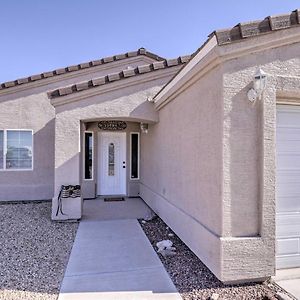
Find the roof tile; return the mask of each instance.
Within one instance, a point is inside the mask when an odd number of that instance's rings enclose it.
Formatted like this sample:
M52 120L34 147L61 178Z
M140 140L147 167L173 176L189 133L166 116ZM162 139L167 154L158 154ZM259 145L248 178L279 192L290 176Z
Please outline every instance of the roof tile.
M127 57L126 54L118 54L120 55L115 55L114 58L114 60L118 60L125 59Z
M146 49L142 47L143 48L141 48L138 50L139 54L145 54L146 53Z
M167 66L174 66L179 64L178 59L169 59L165 62L167 62Z
M27 77L25 78L21 78L17 80L17 83L20 84L28 83L29 82L29 78Z
M87 63L83 63L79 64L81 70L82 69L89 68L90 67L90 63L88 61Z
M144 73L150 72L151 70L151 65L147 64L149 65L142 65L137 67L137 72L141 74Z
M135 69L131 68L127 69L122 71L123 75L123 77L130 77L135 75Z
M296 26L299 26L300 22L300 17L299 10L297 9L288 14L284 14L280 15L267 17L263 20L241 23L238 25L228 29L220 30L214 32L209 36L215 35L219 46L227 44L247 38L263 34Z
M72 86L68 86L68 87L59 88L58 91L60 96L62 96L70 94L73 92L73 88Z
M270 20L271 30L276 30L281 29L288 28L292 25L291 24L290 14L283 14L285 15L271 16L269 18Z
M169 60L169 65L167 65L167 61L156 62L151 64L139 66L134 69L132 68L128 68L120 72L108 74L109 75L104 76L84 82L63 88L57 89L53 91L48 93L49 98L55 98L61 96L67 95L94 87L110 83L115 81L150 72L153 72L157 70L165 68L170 68L179 65L183 65L185 64L184 60L186 60L191 56L185 56L185 59L178 58L173 60Z
M108 74L107 77L109 82L113 82L114 81L120 80L121 76L120 78L120 73L110 73L112 74Z
M191 59L191 55L187 55L183 56L180 56L179 58L181 63L185 63L189 61Z
M3 84L5 88L12 87L16 85L15 81L7 81L9 82L4 82Z
M114 61L114 57L112 55L111 57L107 57L103 58L103 62L105 63L112 62Z
M93 86L97 86L105 84L107 80L106 76L101 76L101 77L94 79L92 79L92 84Z
M66 73L66 68L59 68L61 69L57 69L54 71L56 75L58 75Z
M131 51L133 52L128 52L127 55L127 57L134 57L138 55L138 51Z
M166 64L165 66L165 61L160 61L158 62L154 62L152 65L154 70L162 69L165 68Z
M296 15L297 19L297 23L300 24L300 10L298 9L294 11Z
M30 76L30 80L33 81L39 80L42 79L42 75L40 74L36 74L38 75L34 75Z
M91 62L92 66L97 66L103 64L102 59L97 59L99 60L94 60Z
M79 69L79 66L78 65L75 65L67 67L67 70L70 71L75 71Z
M90 62L82 63L78 65L74 65L64 68L60 68L53 71L46 72L26 78L29 80L25 81L23 78L15 80L14 84L10 84L0 83L2 89L10 88L11 87L22 84L29 83L33 81L63 74L70 72L75 72L81 69L83 69L97 66L102 64L120 60L140 55L144 55L158 61L160 61L164 59L148 51L144 48L140 48L138 51L134 51L109 57L102 59L94 60Z
M42 73L43 78L53 77L54 76L53 72L46 72Z
M85 90L89 88L89 82L87 81L88 82L83 82L76 84L76 90L79 91Z

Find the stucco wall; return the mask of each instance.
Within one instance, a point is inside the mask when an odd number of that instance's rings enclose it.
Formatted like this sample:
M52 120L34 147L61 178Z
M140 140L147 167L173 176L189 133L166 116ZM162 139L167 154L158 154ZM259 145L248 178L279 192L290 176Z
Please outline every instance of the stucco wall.
M223 164L224 168L224 237L222 241L223 268L222 277L231 280L248 278L253 279L266 277L274 275L275 267L275 184L276 108L276 94L285 87L280 86L280 76L289 77L299 77L300 73L299 42L288 45L262 51L230 60L223 64L224 108ZM253 104L248 101L247 92L253 85L253 77L259 65L268 75L266 88L262 98ZM230 47L223 52L230 52Z
M202 71L204 75L192 85L181 86L179 91L167 92L165 107L160 104L159 116L160 122L150 127L148 135L142 137L142 161L141 196L164 220L211 270L221 280L228 283L245 281L258 280L274 275L275 271L275 159L276 102L278 92L290 94L292 90L300 92L298 86L300 78L299 44L284 40L287 45L274 46L276 39L286 38L284 31L271 35L250 39L240 43L234 43L214 49L215 58L211 60L211 65L218 65L209 71ZM252 104L248 101L247 93L253 84L253 77L259 65L268 75L267 87L261 99ZM210 70L209 65L205 65L206 70Z
M153 60L144 56L136 57L101 65L99 66L57 76L8 89L0 90L0 129L32 129L34 133L33 141L34 141L34 171L4 171L0 170L0 201L11 200L38 200L51 199L53 196L54 182L54 160L55 138L55 110L51 104L47 96L47 92L54 89L98 77L110 73L122 70L129 66L133 67L153 62ZM64 143L64 136L61 137L60 143ZM65 134L69 131L66 129Z
M220 269L220 253L218 244L218 238L222 233L222 125L223 121L222 110L222 77L219 68L211 72L191 86L159 111L159 123L149 127L149 133L141 136L141 196L167 223L199 257L217 273Z
M117 119L127 121L153 123L158 121L158 114L155 110L152 103L147 100L149 96L154 96L169 79L178 71L178 67L173 67L171 70L165 69L157 71L153 74L151 72L136 78L134 77L92 89L62 97L57 101L63 101L60 103L56 102L55 143L55 182L54 193L57 197L61 184L80 184L82 180L82 172L79 167L81 158L80 151L80 122L89 122L106 119Z

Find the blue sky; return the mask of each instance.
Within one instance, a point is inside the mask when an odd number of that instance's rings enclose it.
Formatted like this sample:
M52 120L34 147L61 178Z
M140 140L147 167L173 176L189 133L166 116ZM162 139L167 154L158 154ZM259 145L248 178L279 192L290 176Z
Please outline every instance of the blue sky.
M0 49L0 82L11 80L49 70L137 49L143 47L161 56L169 58L192 53L206 40L208 34L214 30L233 26L242 21L261 19L267 16L292 11L300 6L299 0L251 0L247 1L239 0L208 1L192 0L105 0L0 0L0 26L1 30Z

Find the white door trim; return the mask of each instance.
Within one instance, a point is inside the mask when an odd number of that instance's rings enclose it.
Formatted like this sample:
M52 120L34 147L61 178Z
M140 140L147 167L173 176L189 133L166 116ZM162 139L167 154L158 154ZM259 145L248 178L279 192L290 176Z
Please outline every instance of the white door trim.
M127 191L126 190L127 175L126 168L126 132L98 132L98 148L97 171L97 195L126 195ZM114 176L108 176L108 146L112 141L115 145L115 166L114 170L115 174Z

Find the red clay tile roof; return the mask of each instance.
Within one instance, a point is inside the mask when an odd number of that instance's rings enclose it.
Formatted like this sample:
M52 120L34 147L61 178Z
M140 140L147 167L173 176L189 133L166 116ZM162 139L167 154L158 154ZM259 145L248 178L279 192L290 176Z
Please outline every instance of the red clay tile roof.
M298 9L287 14L283 14L275 16L269 16L262 20L240 23L232 28L221 30L214 31L209 37L216 36L217 40L219 46L225 45L236 41L240 41L248 38L276 31L293 27L300 27L300 10Z
M135 68L129 68L120 72L113 73L97 78L84 82L79 83L69 86L57 89L48 93L49 98L55 98L75 93L95 87L131 77L136 76L150 72L153 72L157 70L169 68L180 65L183 65L189 61L191 57L189 54L185 56L181 56L177 58L155 62L150 64L144 65L139 66Z
M39 74L11 81L0 83L0 90L24 84L51 77L84 69L89 68L108 63L122 60L124 59L138 56L143 55L161 62L165 59L161 57L148 51L144 48L140 48L136 51L134 51L109 57L107 57L92 61L54 70L55 71L46 72Z

